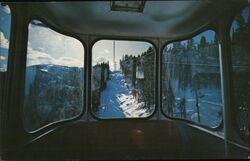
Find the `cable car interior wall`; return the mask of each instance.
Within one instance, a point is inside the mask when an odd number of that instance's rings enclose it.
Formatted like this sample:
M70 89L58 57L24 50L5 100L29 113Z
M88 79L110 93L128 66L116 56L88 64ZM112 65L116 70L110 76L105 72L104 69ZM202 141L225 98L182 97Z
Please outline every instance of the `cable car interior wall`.
M0 155L2 160L27 160L50 159L64 160L75 159L79 160L92 159L150 159L249 158L250 90L250 59L249 10L250 0L195 0L181 1L167 0L165 1L94 1L72 2L1 2L0 9L0 119Z

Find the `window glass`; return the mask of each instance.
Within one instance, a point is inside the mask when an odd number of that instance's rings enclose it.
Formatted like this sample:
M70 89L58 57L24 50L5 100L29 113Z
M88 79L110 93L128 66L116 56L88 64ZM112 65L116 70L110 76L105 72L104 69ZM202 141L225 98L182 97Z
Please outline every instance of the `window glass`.
M237 129L241 136L249 143L250 115L250 101L249 103L250 97L250 49L249 18L249 7L246 7L241 13L236 16L232 23L230 32L231 40L232 62L233 75L234 97L234 111L233 113Z
M33 20L29 25L29 31L28 40L26 69L25 88L25 92L23 114L23 120L24 126L27 131L32 131L42 127L43 126L52 123L73 118L79 115L83 109L83 88L84 80L83 76L84 70L84 48L80 41L68 36L63 35L50 29L39 21Z
M164 48L163 55L162 86L162 106L165 114L170 117L188 120L213 128L219 126L222 120L222 99L221 92L220 71L219 56L217 38L215 32L209 30L190 39L171 43Z
M96 42L92 50L93 55L92 58L92 110L95 115L100 118L144 118L149 116L154 112L155 104L155 51L152 45L146 42L132 41L108 40L101 40Z
M6 72L7 70L8 55L9 45L10 34L11 24L11 12L9 6L5 5L4 6L1 2L0 5L0 72Z

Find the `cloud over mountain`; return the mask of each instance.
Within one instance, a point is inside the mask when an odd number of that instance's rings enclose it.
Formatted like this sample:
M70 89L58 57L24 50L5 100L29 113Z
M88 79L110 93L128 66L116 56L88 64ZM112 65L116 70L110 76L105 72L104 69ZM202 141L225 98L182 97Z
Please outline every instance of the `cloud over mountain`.
M27 66L37 65L46 64L59 65L71 67L83 67L83 61L78 60L70 57L61 57L57 59L54 58L48 54L44 52L32 49L31 47L28 47L27 64Z

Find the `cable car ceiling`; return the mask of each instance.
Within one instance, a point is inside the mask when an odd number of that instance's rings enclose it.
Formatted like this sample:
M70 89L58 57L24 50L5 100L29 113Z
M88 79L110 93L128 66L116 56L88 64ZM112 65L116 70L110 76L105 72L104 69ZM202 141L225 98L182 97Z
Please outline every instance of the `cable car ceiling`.
M28 3L32 12L29 13L35 14L47 20L46 21L60 30L80 34L84 34L114 36L150 37L175 38L190 34L200 29L215 20L221 13L229 11L234 5L232 4L243 2L239 0L230 0L234 3L225 3L229 1L222 0L218 1L212 0L201 0L175 1L172 0L168 1L144 1L144 7L142 12L126 11L117 11L112 10L112 5L113 1L95 1L73 2L52 2ZM224 5L222 12L221 5Z

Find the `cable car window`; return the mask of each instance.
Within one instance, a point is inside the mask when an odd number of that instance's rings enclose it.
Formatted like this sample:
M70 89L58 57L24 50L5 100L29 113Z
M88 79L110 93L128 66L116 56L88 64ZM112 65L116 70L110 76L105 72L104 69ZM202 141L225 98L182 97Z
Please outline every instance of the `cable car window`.
M235 121L234 121L237 129L240 135L243 139L248 140L247 142L249 145L249 140L250 118L250 105L249 101L250 95L250 43L249 24L250 26L249 19L249 7L246 7L242 12L235 17L231 26L230 35L231 39L232 67L233 71L234 103L234 113L233 111Z
M29 25L29 29L26 67L25 92L23 114L23 120L24 128L29 132L36 130L48 124L60 121L72 119L80 115L83 109L83 88L84 80L83 76L84 70L84 49L82 43L76 39L54 31L41 22L34 19Z
M162 84L162 107L165 114L170 117L187 120L203 125L214 128L220 125L222 121L222 97L221 93L220 70L218 46L216 34L214 31L209 30L187 40L174 42L169 44L164 48L163 53Z
M146 42L134 41L106 40L100 40L93 45L92 52L92 99L92 112L99 118L105 119L122 118L144 118L149 116L154 112L155 106L155 50L152 44Z
M1 2L0 5L0 72L6 72L7 70L8 55L9 47L10 32L11 26L11 13L10 9L8 5L3 5Z

